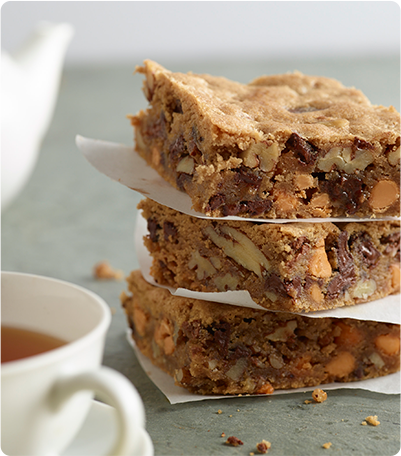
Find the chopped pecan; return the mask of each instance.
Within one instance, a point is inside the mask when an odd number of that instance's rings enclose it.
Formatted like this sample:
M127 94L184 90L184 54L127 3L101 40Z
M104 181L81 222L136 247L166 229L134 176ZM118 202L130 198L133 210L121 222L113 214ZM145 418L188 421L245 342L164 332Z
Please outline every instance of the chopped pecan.
M241 440L234 436L230 436L225 443L228 445L235 446L243 445L243 442Z
M242 232L227 225L220 226L220 234L210 225L205 228L204 232L218 247L222 248L224 253L246 269L252 271L260 277L262 276L262 270L268 270L270 266L270 263L258 246L257 246Z

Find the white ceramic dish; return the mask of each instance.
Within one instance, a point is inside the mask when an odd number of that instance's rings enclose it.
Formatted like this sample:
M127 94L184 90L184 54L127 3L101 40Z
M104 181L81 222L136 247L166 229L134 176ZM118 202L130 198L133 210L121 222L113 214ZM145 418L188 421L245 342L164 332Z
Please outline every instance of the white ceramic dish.
M60 456L105 456L107 452L112 446L117 436L115 409L98 401L93 400L90 410L82 427L73 442ZM142 429L137 451L133 452L131 456L154 456L153 445L149 435L144 429Z

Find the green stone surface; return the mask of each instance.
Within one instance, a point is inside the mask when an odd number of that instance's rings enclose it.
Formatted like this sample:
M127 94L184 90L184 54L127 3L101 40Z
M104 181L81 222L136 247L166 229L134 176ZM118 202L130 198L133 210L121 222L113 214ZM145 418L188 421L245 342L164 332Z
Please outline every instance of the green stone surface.
M147 417L147 429L153 441L156 455L248 455L256 450L256 444L264 439L272 443L269 455L301 456L308 455L396 455L400 448L400 397L359 390L343 389L329 392L327 401L320 404L304 404L305 400L311 398L310 393L298 393L268 397L240 397L172 405L147 377L126 340L126 321L119 302L119 295L125 288L125 282L94 280L92 272L94 264L105 259L126 274L138 267L133 239L139 194L107 178L90 166L75 145L75 134L132 145L132 130L125 115L146 107L146 102L141 92L142 77L133 73L137 61L130 66L90 67L71 67L65 71L52 125L42 145L39 160L29 183L15 201L2 215L2 270L26 272L54 277L84 286L103 297L114 312L105 348L104 364L120 371L132 381L143 399ZM246 82L260 75L298 70L306 73L335 77L346 85L361 88L374 104L393 105L399 110L399 58L391 59L303 60L216 62L159 62L175 71L205 72ZM236 447L225 446L222 434L239 437L245 445ZM378 415L381 424L377 427L360 425L368 415ZM332 442L330 450L321 447L326 442Z

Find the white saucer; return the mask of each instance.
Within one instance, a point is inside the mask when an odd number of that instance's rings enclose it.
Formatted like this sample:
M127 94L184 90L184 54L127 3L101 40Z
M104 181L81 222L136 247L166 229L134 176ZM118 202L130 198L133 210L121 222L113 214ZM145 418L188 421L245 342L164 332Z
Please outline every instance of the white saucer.
M112 447L115 441L117 433L117 424L116 412L114 408L100 402L94 400L83 426L72 443L60 456L105 456ZM153 456L154 452L152 442L147 432L143 428L140 442L137 447L130 456Z

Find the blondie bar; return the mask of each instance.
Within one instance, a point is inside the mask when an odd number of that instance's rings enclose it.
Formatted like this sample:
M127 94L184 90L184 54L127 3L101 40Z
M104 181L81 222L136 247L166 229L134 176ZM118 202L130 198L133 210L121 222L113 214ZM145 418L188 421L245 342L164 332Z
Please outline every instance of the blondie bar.
M218 292L230 290L247 290L254 301L265 309L295 312L328 309L372 301L400 291L400 222L394 221L335 223L327 222L321 223L291 222L282 224L250 221L217 220L194 217L179 212L145 198L138 206L147 222L149 234L144 237L144 243L152 258L151 274L158 284L205 292Z
M134 271L128 278L129 293L122 292L121 299L136 346L156 365L174 377L176 384L200 394L244 394L271 393L276 389L286 389L317 385L332 382L349 382L382 376L399 370L400 326L395 324L335 318L312 318L284 312L272 312L172 296L168 290L148 284L142 277L140 271Z
M149 108L131 117L136 139L136 151L167 181L190 196L195 211L211 216L223 216L232 215L256 218L362 217L395 216L400 214L400 118L394 107L373 106L361 91L351 88L346 88L338 81L324 77L308 76L298 73L259 77L247 85L208 75L174 73L147 59L137 71L145 75L143 90L150 104Z

